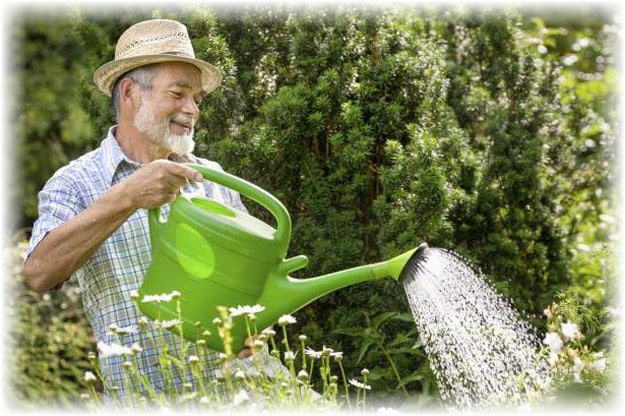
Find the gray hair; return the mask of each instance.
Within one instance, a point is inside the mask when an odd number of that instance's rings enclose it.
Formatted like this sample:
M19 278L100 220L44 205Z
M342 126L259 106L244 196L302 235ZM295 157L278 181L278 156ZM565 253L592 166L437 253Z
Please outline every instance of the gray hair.
M119 85L123 79L128 78L140 86L141 90L146 91L152 88L151 84L155 75L154 64L150 64L136 68L127 72L118 78L113 87L112 92L112 103L116 121L119 117Z

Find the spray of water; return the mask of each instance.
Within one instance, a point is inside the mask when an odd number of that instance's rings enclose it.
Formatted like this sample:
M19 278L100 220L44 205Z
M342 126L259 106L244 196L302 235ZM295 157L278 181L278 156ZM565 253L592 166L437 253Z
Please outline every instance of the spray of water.
M521 320L512 305L488 286L483 276L472 268L456 254L451 251L423 246L419 248L403 270L401 278L418 329L433 371L436 375L442 400L451 408L466 410L490 409L521 406L539 400L541 388L548 380L547 366L537 357L539 342L528 324Z

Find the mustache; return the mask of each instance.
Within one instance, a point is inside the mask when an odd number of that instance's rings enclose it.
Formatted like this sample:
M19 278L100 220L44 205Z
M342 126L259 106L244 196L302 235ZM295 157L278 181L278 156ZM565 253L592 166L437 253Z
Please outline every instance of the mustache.
M177 113L179 114L175 114L171 117L171 121L172 121L179 124L184 125L190 128L193 128L195 123L193 117L185 114L183 114Z

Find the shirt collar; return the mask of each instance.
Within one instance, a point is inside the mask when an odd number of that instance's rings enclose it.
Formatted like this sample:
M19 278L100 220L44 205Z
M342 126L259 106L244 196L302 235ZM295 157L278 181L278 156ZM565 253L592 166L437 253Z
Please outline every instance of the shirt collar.
M126 163L135 167L140 167L140 164L128 158L124 153L115 136L117 128L117 126L113 126L109 128L106 138L102 141L101 146L103 153L103 163L104 171L103 173L111 184L115 174L122 163Z

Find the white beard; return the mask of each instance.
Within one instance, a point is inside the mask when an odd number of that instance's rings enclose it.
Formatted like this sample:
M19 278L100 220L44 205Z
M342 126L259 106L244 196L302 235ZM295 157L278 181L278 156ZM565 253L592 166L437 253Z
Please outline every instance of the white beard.
M135 117L134 122L136 128L148 137L150 141L178 155L185 155L189 154L194 150L195 144L193 137L194 135L193 130L188 134L177 135L172 133L169 127L170 118L160 121L156 120L154 113L149 110L146 101L148 100L144 94L141 106ZM182 118L187 118L187 116L176 114L171 119Z

